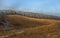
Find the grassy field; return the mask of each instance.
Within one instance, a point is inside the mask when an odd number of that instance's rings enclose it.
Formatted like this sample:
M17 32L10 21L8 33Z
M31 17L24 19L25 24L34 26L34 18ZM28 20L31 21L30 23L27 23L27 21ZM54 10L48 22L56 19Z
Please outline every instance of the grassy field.
M4 33L5 37L8 38L60 38L60 20L56 20L46 19L42 19L32 18L24 16L18 15L7 15L6 18L8 21L9 23L10 21L10 25L11 24L13 28L10 30L6 30ZM2 38L3 34L3 31L1 30L0 31L0 35ZM0 28L1 29L2 29L4 28ZM0 27L1 27L1 26L0 25Z

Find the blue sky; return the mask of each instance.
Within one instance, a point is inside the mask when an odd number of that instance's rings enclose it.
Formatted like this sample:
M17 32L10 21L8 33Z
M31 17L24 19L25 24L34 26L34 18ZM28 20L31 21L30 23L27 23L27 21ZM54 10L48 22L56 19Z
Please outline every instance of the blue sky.
M0 0L0 9L12 9L16 10L25 11L38 12L43 12L47 14L50 14L60 15L60 0ZM48 12L49 12L50 13L48 13Z

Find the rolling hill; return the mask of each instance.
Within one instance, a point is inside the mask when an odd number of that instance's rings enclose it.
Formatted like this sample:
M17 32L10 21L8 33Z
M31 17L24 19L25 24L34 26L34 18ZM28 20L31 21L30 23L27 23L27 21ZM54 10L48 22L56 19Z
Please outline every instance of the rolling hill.
M43 19L32 18L24 16L18 15L8 15L6 19L12 24L14 25L18 25L24 28L27 27L25 28L30 27L34 27L38 26L47 25L54 23L56 23L54 22L58 20L55 20Z
M56 20L48 19L42 19L38 18L40 19L36 18L33 18L19 15L6 15L6 20L11 24L13 28L9 30L5 30L4 33L2 29L3 29L1 24L0 28L1 26L0 30L1 28L0 33L0 37L13 38L60 38L60 20Z
M10 10L8 11L9 10L2 11L4 10L0 11L0 33L0 38L60 38L60 17L58 16L49 15L36 13L28 12L22 12L20 11L18 12ZM1 22L4 22L4 18L6 22L7 20L8 24L10 24L6 30L3 29L5 29L3 25L2 23L1 25ZM5 17L1 18L3 15Z

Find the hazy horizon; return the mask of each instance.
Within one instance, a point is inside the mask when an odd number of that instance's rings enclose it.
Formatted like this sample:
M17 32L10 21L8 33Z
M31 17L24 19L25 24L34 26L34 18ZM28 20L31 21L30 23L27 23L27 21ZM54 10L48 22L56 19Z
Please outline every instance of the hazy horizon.
M11 9L21 11L34 12L39 13L43 13L52 15L56 15L59 16L60 14L60 0L0 0L0 9L2 10Z

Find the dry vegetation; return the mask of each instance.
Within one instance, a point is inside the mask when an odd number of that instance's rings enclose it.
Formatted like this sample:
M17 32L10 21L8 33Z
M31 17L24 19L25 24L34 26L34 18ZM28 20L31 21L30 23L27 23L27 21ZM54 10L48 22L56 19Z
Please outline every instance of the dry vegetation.
M60 38L60 20L56 20L44 19L31 18L29 17L18 15L7 15L6 18L10 23L13 27L11 30L6 30L4 33L4 34L6 37L7 38ZM3 34L2 27L0 31L0 35L2 38ZM0 28L1 27L3 26L0 26Z
M7 19L11 24L16 25L18 26L19 24L19 26L24 28L25 27L33 27L37 26L48 25L55 22L55 20L42 19L31 18L18 15L9 15L8 14Z

